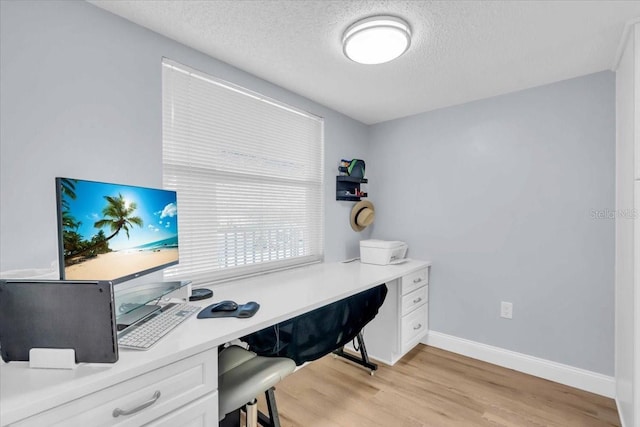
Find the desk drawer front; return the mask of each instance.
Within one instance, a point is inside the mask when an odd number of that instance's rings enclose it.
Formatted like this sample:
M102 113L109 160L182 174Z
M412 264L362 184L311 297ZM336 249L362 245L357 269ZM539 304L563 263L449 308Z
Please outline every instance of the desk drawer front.
M145 427L208 427L218 425L218 392L213 392L197 400L150 423L145 425Z
M423 286L428 284L428 280L427 269L425 268L409 274L403 276L401 280L402 284L402 295L405 295Z
M421 338L427 333L428 327L427 323L428 321L428 305L424 305L402 318L402 352L404 352L411 348Z
M427 303L428 299L428 286L424 286L419 288L412 292L407 294L402 297L402 316L406 315L418 307L423 305Z
M15 426L89 426L138 426L155 419L217 389L217 349L212 349L128 380L27 419Z

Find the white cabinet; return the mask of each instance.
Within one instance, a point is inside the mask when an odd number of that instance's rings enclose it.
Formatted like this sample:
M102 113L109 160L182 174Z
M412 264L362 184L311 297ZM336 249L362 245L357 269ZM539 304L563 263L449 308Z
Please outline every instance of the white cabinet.
M616 401L618 405L621 424L629 426L640 426L640 346L640 326L637 320L640 315L640 225L639 213L640 201L640 22L629 27L629 37L622 41L619 62L616 67L616 206L615 227L616 231L615 246L615 331Z
M211 406L207 411L215 416L217 423L217 348L202 352L124 381L107 388L95 392L20 421L11 425L16 427L41 426L138 426L159 419L155 425L168 425L160 417L168 417L175 411L205 396Z
M365 328L363 334L368 354L372 358L389 365L393 365L403 356L418 344L428 331L428 275L429 271L428 267L406 274L400 278L387 283L388 293L384 303L378 314Z

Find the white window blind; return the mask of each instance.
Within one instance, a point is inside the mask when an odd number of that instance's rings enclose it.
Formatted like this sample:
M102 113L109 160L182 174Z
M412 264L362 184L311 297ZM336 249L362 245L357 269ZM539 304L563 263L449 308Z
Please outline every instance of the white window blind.
M323 119L220 80L166 59L163 64L163 167L164 187L177 190L180 264L165 271L165 278L192 280L195 285L264 272L323 260L323 174L324 154Z

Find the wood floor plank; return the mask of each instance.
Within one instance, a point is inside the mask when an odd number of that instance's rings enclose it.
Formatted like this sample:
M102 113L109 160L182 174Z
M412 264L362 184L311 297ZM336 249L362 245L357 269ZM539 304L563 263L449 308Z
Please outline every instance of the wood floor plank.
M508 427L595 427L620 425L615 402L607 398L432 347L419 345L393 367L382 365L373 377L367 370L330 355L310 364L283 380L276 388L277 403L283 427L441 427L475 426ZM265 402L259 402L263 411Z

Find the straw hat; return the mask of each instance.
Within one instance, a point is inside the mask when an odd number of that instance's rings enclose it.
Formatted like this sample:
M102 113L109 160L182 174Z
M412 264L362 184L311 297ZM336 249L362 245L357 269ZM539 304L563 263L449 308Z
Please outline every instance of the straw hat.
M351 226L353 230L359 232L363 230L374 222L375 216L375 209L372 203L368 201L360 201L354 205L351 212L350 219Z

